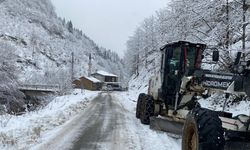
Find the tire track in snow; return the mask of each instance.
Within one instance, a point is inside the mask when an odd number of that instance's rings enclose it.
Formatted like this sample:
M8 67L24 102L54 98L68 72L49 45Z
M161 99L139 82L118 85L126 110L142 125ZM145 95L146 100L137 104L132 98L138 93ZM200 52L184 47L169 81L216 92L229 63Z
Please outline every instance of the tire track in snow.
M118 97L111 93L103 93L98 96L93 100L91 102L87 108L77 116L70 121L65 124L61 130L61 132L47 143L40 146L40 149L57 150L65 150L69 149L73 150L77 150L81 149L86 150L119 150L117 149L126 150L150 150L154 149L161 150L176 150L180 149L180 140L176 140L170 137L165 133L153 131L154 130L149 129L149 126L142 125L139 120L135 118L135 113L130 111L121 99L122 95Z

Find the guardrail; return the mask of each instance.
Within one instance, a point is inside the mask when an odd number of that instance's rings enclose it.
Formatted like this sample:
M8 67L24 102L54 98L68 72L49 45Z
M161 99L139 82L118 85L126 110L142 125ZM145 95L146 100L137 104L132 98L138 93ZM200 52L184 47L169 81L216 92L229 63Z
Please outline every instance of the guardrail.
M19 85L18 89L19 88L21 90L27 90L42 91L55 92L60 90L60 86L58 85Z

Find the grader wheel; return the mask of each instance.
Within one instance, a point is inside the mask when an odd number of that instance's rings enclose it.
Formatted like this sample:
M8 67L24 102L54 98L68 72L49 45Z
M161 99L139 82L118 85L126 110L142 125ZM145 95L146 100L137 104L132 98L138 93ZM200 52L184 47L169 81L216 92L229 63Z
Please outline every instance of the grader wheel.
M146 96L146 94L142 93L138 96L138 98L136 108L136 118L140 119L138 118L140 118L140 114L142 102L142 100L143 102Z
M142 102L141 107L142 105L141 109L140 120L141 118L141 123L144 124L148 125L150 122L150 117L154 115L154 101L152 96L148 95L147 94L145 98Z
M224 136L224 131L222 127L222 123L217 114L217 113L207 109L199 108L195 108L187 115L186 120L184 126L183 133L182 146L182 150L224 150L225 141Z

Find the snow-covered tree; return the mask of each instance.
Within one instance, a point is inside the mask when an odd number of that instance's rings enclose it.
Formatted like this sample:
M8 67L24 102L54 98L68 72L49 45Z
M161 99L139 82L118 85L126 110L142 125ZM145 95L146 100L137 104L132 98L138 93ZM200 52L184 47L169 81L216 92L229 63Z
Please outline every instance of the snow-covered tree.
M73 33L73 25L71 21L70 21L68 22L67 23L67 28L69 32Z
M118 55L111 51L107 53L107 59L102 58L105 50L107 49L101 47L78 29L74 28L72 22L64 21L58 17L57 17L53 6L49 0L13 0L9 1L3 1L0 6L0 42L8 44L13 48L12 51L13 62L6 59L8 63L7 68L14 66L14 70L18 70L18 73L12 73L17 77L13 77L13 79L17 79L20 84L42 85L51 84L58 84L63 85L64 89L68 90L71 86L71 74L72 62L71 53L74 53L74 77L77 78L87 74L88 66L88 57L90 52L93 56L93 70L98 69L107 71L118 75L121 72L126 75L126 71ZM16 82L16 80L12 80L11 76L3 73L6 77L10 78L11 81ZM0 49L1 58L6 51ZM18 87L17 85L13 87Z
M235 56L235 52L244 49L244 45L243 38L247 42L245 50L250 48L249 40L250 32L249 27L247 27L250 14L248 2L244 5L244 0L230 0L227 5L227 1L217 1L205 0L201 1L197 0L174 0L170 2L169 6L158 11L156 15L145 19L135 32L132 37L129 38L125 58L139 58L139 60L133 59L128 62L129 68L133 68L134 64L146 64L146 66L151 63L160 63L156 61L152 61L149 63L147 58L149 53L159 50L160 47L167 43L182 40L186 40L192 42L206 43L209 48L216 48L221 52L220 69L228 70L228 68L233 62ZM211 57L211 49L203 53L207 56ZM136 43L141 44L139 52L136 47ZM140 34L136 33L140 30L142 30L140 38L136 38ZM155 60L159 60L159 55L155 54ZM135 69L130 69L132 75ZM245 37L244 34L244 28L241 27L245 27ZM243 16L245 16L245 20L244 22ZM242 48L238 46L242 44Z
M24 110L24 94L18 90L18 84L16 80L16 73L17 73L15 69L13 57L13 52L14 48L10 45L6 43L2 42L0 42L0 47L1 51L0 52L1 53L0 64L0 105L5 107L1 107L2 109L5 108L5 110L0 110L1 112L16 113L17 113Z

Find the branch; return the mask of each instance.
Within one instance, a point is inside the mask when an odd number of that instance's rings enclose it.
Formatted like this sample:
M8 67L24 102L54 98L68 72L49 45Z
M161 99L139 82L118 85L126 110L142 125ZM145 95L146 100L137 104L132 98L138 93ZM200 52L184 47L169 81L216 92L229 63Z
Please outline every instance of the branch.
M203 18L205 17L203 17L198 13L196 12L192 9L191 11L200 16L201 16L202 19L210 29L211 31L212 29L211 27L206 20Z
M194 30L200 33L201 33L206 36L211 38L210 36L203 32L197 29L193 28L192 29ZM217 41L219 44L220 41L212 37L213 39Z
M196 37L196 38L205 43L206 43L206 42L196 35L192 34L192 36Z

